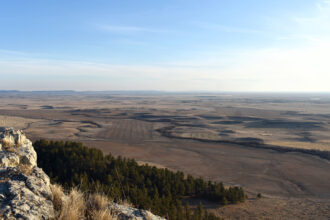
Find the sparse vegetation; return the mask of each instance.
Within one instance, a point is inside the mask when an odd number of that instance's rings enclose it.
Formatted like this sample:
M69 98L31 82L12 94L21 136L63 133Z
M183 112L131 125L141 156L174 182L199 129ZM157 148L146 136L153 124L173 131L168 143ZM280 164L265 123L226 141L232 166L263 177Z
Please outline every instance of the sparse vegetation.
M85 213L86 209L85 200L83 194L79 191L75 189L72 189L69 195L63 199L59 217L57 218L60 220L77 220L82 219L85 217Z
M2 144L2 147L8 152L16 152L15 145L12 143L6 140L2 140L2 142L0 144Z
M260 193L258 193L257 196L258 199L262 198L262 194Z
M32 171L32 167L28 165L23 164L19 164L18 168L19 172L24 174L26 175L30 175Z
M59 211L60 209L61 211L62 205L62 199L64 198L64 194L62 186L61 186L57 184L52 184L50 187L50 188L52 192L52 197L51 199L53 203L55 210Z
M52 181L61 184L67 189L72 187L79 186L82 191L97 192L102 192L115 201L127 200L137 208L148 209L154 213L172 219L217 219L214 215L209 213L204 210L200 212L191 212L190 209L184 209L181 201L183 197L200 198L206 199L223 205L241 202L246 198L243 189L239 187L233 187L225 188L222 183L207 182L200 178L195 178L190 175L186 176L181 172L175 172L146 165L138 165L135 160L118 157L118 159L110 155L104 156L100 150L89 148L84 146L80 143L72 142L60 142L41 140L34 143L34 147L38 154L38 165L51 177ZM81 215L73 210L84 210L84 203L74 207L72 203L80 201L81 197L78 192L72 191L69 196L69 200L63 203L62 213L75 218ZM91 196L88 206L93 207L97 210L101 210L105 203L103 197ZM98 215L101 213L89 213L88 216ZM71 206L70 210L64 208Z
M90 219L96 220L99 219L104 219L102 220L112 219L113 217L111 214L111 210L108 209L109 201L109 199L106 195L94 193L88 196L86 204L87 210L86 214L89 220Z

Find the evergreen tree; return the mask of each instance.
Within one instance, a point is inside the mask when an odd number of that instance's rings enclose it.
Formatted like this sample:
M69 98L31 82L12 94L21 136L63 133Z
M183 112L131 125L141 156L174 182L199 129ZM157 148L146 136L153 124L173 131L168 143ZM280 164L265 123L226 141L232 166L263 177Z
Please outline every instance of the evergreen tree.
M173 172L167 169L161 169L145 165L138 165L135 160L120 157L115 158L110 154L104 156L101 150L85 147L80 143L74 142L52 141L40 140L33 143L38 156L38 164L50 177L52 182L56 182L68 189L72 187L78 186L83 190L91 192L103 192L115 201L120 201L127 200L138 208L149 209L156 214L178 220L202 219L204 220L219 219L214 215L203 210L201 204L192 212L187 204L183 207L181 202L184 197L205 199L216 202L222 205L233 203L243 202L245 198L244 190L240 187L229 187L227 190L222 183L214 183L210 181L206 181L201 178L195 178L190 175L185 176L183 172Z

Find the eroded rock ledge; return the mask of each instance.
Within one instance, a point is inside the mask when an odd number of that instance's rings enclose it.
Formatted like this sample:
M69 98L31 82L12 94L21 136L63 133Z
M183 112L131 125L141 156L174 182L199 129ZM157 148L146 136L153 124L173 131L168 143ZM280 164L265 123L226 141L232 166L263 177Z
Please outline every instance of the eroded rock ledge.
M0 219L56 219L56 213L52 199L53 197L49 178L42 169L37 167L37 155L30 140L28 140L22 131L11 128L0 128ZM114 219L126 220L130 219L139 220L164 220L161 217L154 215L148 211L134 208L109 202L108 206L112 213L115 213Z
M19 218L24 219L45 219L54 218L54 210L51 198L50 181L48 176L43 171L43 170L37 167L37 156L32 145L31 141L26 138L22 131L9 128L0 128L0 216L5 219L15 219Z

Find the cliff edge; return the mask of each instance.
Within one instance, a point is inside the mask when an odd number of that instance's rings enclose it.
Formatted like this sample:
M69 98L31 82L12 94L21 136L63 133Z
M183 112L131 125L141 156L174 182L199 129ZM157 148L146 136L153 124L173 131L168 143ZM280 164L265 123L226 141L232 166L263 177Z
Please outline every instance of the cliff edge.
M22 131L11 128L0 128L0 219L58 219L59 212L54 205L54 197L49 177L45 174L43 170L37 166L37 155L30 140L28 140ZM155 220L164 220L161 217L154 215L148 211L137 209L127 206L110 202L106 205L106 209L112 214L112 219L131 219L142 220L146 219ZM69 197L64 195L59 199L64 201Z

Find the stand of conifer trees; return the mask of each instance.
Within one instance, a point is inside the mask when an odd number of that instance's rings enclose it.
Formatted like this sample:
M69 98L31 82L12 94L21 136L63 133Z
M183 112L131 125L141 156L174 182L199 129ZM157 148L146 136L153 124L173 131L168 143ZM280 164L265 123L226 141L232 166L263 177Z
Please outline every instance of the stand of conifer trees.
M126 200L136 206L137 208L148 209L154 213L168 218L172 220L181 219L220 219L199 206L192 212L187 206L183 206L181 201L185 198L199 198L209 200L223 205L241 202L243 202L246 197L242 188L238 187L233 187L225 188L222 183L217 183L205 181L201 178L195 178L190 175L185 176L183 172L173 172L167 169L162 169L146 165L138 165L134 159L128 159L120 157L114 158L111 154L104 156L100 150L83 146L83 144L75 142L69 142L40 140L33 143L38 156L38 166L42 168L50 177L52 181L60 184L68 189L72 187L78 186L81 190L89 192L100 192L104 193L116 201L121 201Z

